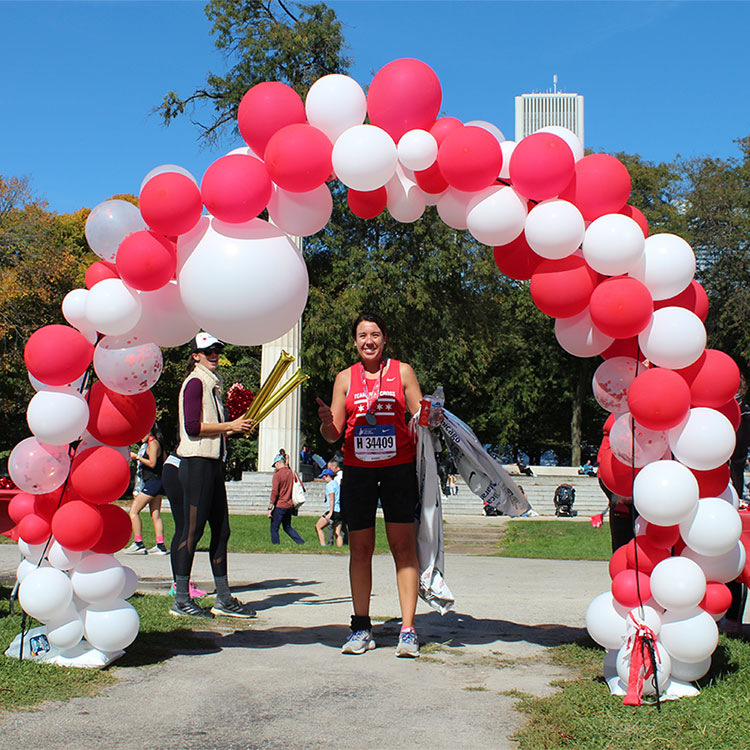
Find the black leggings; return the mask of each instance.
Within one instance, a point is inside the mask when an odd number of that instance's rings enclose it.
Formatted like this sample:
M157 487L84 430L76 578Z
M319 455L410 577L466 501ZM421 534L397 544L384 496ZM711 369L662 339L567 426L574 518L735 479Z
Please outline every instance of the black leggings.
M171 543L170 552L170 558L174 578L175 572L175 558L184 527L184 500L182 486L179 479L179 467L165 462L162 469L162 484L166 495L169 501L174 523L174 532Z
M179 478L183 491L183 499L182 528L179 537L175 532L176 547L173 539L172 550L173 573L177 576L190 576L195 552L208 521L211 532L209 554L213 577L227 576L227 545L230 534L228 508L225 484L224 465L221 460L198 457L181 458L179 470Z

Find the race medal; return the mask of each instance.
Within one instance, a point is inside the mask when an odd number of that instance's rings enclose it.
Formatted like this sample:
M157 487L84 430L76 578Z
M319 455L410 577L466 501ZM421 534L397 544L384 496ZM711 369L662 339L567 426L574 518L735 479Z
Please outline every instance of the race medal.
M369 425L373 426L377 424L377 418L375 414L368 412L367 412L365 416L365 418L368 424Z
M395 425L379 425L369 426L363 425L355 426L354 433L354 448L356 459L365 462L375 462L392 458L396 456L396 438Z

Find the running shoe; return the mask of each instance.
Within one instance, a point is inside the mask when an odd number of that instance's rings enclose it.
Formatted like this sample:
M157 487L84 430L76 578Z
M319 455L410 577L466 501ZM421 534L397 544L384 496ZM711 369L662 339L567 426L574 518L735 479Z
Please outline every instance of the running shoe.
M189 594L191 598L201 598L205 596L207 592L196 587L192 581L189 584Z
M419 656L419 644L416 632L412 629L400 631L399 640L395 652L396 657L409 657L414 658Z
M148 550L142 542L133 542L129 547L123 550L123 554L134 555L138 554L143 555L148 554Z
M182 602L174 601L168 613L175 616L186 616L202 618L213 619L214 615L208 610L197 605L191 598L186 602Z
M351 633L340 651L344 654L348 654L359 655L375 648L376 644L372 637L371 630L359 630Z
M163 556L170 554L163 543L162 544L158 544L148 550L148 554L159 555Z
M238 599L231 597L226 601L222 601L217 598L210 611L216 615L243 618L251 618L255 617L257 613L249 605L241 603Z

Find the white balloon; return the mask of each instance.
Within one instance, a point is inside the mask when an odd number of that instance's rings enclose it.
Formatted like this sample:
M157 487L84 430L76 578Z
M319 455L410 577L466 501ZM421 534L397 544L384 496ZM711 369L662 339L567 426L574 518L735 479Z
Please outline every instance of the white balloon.
M18 541L19 552L26 560L36 566L41 559L46 547L46 544L30 544L21 538L19 538Z
M715 622L709 614L699 608L670 611L664 614L659 640L673 658L689 663L700 662L713 653L718 642L718 630Z
M663 692L671 673L671 658L665 647L657 641L655 645L656 667L656 673L644 680L641 695L655 695L658 689L659 694ZM616 670L621 681L627 686L629 679L632 647L623 646L618 652L616 663Z
M734 548L727 553L716 556L710 556L702 555L687 547L680 554L698 563L704 572L707 580L724 583L735 580L744 569L746 562L746 551L742 542L737 542Z
M173 347L180 346L190 341L200 331L200 326L192 320L186 309L181 297L179 287L173 280L160 289L150 292L140 292L139 296L142 304L142 315L141 320L132 335L138 337L141 341L152 342L161 347Z
M645 240L641 227L632 218L619 214L606 214L594 220L586 229L582 247L584 257L589 266L597 272L608 275L618 275L626 273L637 266L644 254Z
M582 142L572 130L558 125L550 125L541 128L534 132L546 132L551 133L559 137L565 141L571 149L576 162L584 157L584 148Z
M490 133L495 137L499 144L502 144L506 139L502 131L497 126L490 122L482 120L473 120L464 123L464 127L478 127L483 129Z
M661 606L669 610L693 608L697 607L705 596L706 590L706 577L699 565L688 558L679 556L666 558L657 564L652 571L650 580L652 596Z
M85 379L86 379L86 373L70 383L62 386L52 386L41 382L30 373L28 373L28 380L36 392L56 388L65 388L74 390L80 392Z
M693 469L700 470L711 470L725 464L731 456L735 446L736 438L734 429L730 421L722 413L710 408L698 407L690 410L686 419L679 425L668 432L670 448L676 459Z
M659 460L664 454L668 447L667 432L651 430L633 421L630 412L625 412L616 419L610 431L610 446L615 457L626 465L634 464L635 467L640 468L653 461ZM636 450L633 458L633 446Z
M87 401L82 394L68 387L57 387L39 391L33 396L28 405L26 415L29 428L39 441L49 445L62 446L78 440L86 428L89 420L89 409Z
M659 460L651 463L642 468L634 480L633 489L634 506L641 516L651 523L662 526L671 526L679 523L689 516L697 505L699 494L698 482L692 472L682 464L671 460Z
M467 226L466 218L469 204L477 194L476 192L468 192L460 191L450 186L437 200L437 212L444 224L452 228L460 230L465 230Z
M123 589L126 579L126 574L123 566L112 555L95 553L85 557L78 563L72 573L71 578L73 589L77 596L87 602L95 602L108 601L118 596Z
M711 657L710 655L699 661L695 662L685 662L672 657L672 665L671 678L684 682L691 682L699 679L705 675L709 670L711 666Z
M346 186L359 191L372 191L387 184L395 172L398 161L397 147L387 132L375 126L369 125L358 125L348 129L337 138L332 151L332 164L338 179Z
M86 301L86 316L97 331L107 335L118 335L125 334L136 326L141 318L142 308L138 293L126 286L122 279L104 279L90 289Z
M399 167L387 186L387 208L392 217L397 221L404 223L412 223L421 217L425 210L426 202L424 193L415 182L407 177Z
M70 578L63 572L51 567L41 567L27 574L19 586L18 600L24 611L31 616L44 623L64 612L72 600L72 588Z
M52 646L63 651L72 648L78 644L83 636L84 630L84 624L72 600L65 611L56 617L50 620L47 625L47 636L49 641Z
M155 167L146 174L141 183L139 190L139 195L143 190L143 189L150 179L158 175L166 173L177 173L187 177L197 186L200 187L196 179L192 174L192 173L183 167L173 164L164 164Z
M123 335L125 336L104 336L94 350L93 363L96 374L104 385L112 391L126 395L133 395L147 391L155 385L161 375L163 367L163 357L160 349L154 342L140 342L137 336Z
M515 141L507 140L501 143L502 161L502 166L499 174L499 178L505 180L510 180L509 166L512 154L518 144Z
M125 599L129 599L137 590L138 582L139 580L137 575L133 569L126 566L122 566L126 577L122 591L118 594L118 598Z
M49 561L52 566L60 570L66 571L71 569L77 565L82 559L83 553L79 551L75 551L66 549L55 540L49 547L48 556Z
M408 169L420 171L428 168L435 162L438 152L438 143L432 134L424 130L415 129L407 132L400 138L397 147L398 158L401 164Z
M87 242L92 251L106 261L115 262L117 250L123 239L133 232L144 230L148 228L136 206L124 200L115 199L105 201L94 207L87 219L85 227L85 234Z
M554 329L558 343L568 352L578 357L585 357L596 356L606 350L613 343L614 338L606 335L596 328L590 316L589 309L587 308L576 316L556 319Z
M672 369L681 369L694 363L702 355L706 345L706 330L699 317L687 309L679 307L665 307L654 311L651 321L638 336L639 345L646 358L657 366Z
M367 110L366 95L358 83L348 75L332 74L320 78L310 87L304 103L308 122L323 132L334 143L343 132L364 122Z
M284 190L275 185L268 206L270 221L291 236L308 236L316 233L326 226L331 215L333 202L331 192L325 183L312 190L301 194Z
M541 202L531 209L527 217L524 230L527 242L534 252L547 259L561 259L574 253L582 242L586 231L583 217L579 210L570 202L556 198Z
M604 648L617 649L621 648L626 629L626 619L615 607L615 601L610 591L606 591L594 598L587 608L585 619L585 624L591 638Z
M651 235L645 239L643 254L639 260L628 272L630 276L639 280L648 288L654 300L662 300L671 298L685 290L693 279L696 268L695 256L691 247L685 240L675 234L664 233Z
M67 322L78 330L91 342L95 344L97 337L96 331L86 316L86 301L88 294L88 289L73 289L64 298L62 304L62 312Z
M601 407L614 414L621 414L628 410L627 396L629 388L635 378L639 367L638 362L634 358L623 356L618 356L606 360L598 367L593 376L592 383L593 395Z
M661 628L663 608L656 609L656 607L647 604L642 607L637 607L626 613L626 620L630 616L637 623L646 625L658 636Z
M733 506L735 509L739 509L740 503L738 494L731 482L730 482L724 490L716 496Z
M76 449L76 454L80 454L89 448L107 444L103 443L92 436L86 430L82 436L81 440ZM130 460L130 451L129 446L106 446L113 448L122 454L126 459Z
M469 232L481 243L491 246L508 244L519 236L523 230L527 215L527 202L511 187L495 185L478 192L468 205L466 222Z
M33 562L28 559L23 558L17 567L16 572L16 579L19 584L32 572L40 567L50 567L46 560L41 563L41 565L37 562Z
M101 604L93 604L86 608L84 617L85 635L87 641L94 647L105 652L117 651L125 648L133 642L137 636L140 623L139 617L135 609L127 602L121 599L115 599Z
M680 532L683 539L690 548L702 555L711 556L723 555L734 549L742 534L742 521L734 507L720 498L708 497L700 499L694 513L680 524Z
M178 238L179 287L183 302L191 318L222 341L245 346L258 345L276 339L291 329L300 318L307 300L308 278L306 265L298 249L283 231L257 218L244 224L229 225L203 216L194 229Z

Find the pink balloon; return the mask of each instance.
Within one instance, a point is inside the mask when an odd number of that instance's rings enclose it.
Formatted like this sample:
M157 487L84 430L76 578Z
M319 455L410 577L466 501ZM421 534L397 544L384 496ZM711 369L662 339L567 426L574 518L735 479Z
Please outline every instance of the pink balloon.
M493 184L499 174L502 164L502 151L496 138L485 129L473 126L464 126L450 130L439 146L437 161L440 172L450 186L462 191L469 192L478 191Z
M353 189L349 189L347 195L347 202L351 211L360 218L365 219L371 219L376 217L385 209L387 202L387 192L385 186L372 191L358 191Z
M168 236L181 235L193 228L200 218L203 206L199 189L192 179L178 172L163 172L148 180L140 192L139 205L142 217L151 229Z
M206 171L201 183L201 197L208 211L219 220L229 223L242 223L255 218L266 207L271 196L272 182L263 162L252 156L241 154L231 154L216 160Z
M161 288L173 278L176 267L176 251L174 243L165 237L152 231L146 230L132 233L125 238L119 246L116 258L116 268L121 279L132 288L142 291L153 291Z
M631 413L636 421L648 429L657 430L668 430L680 424L688 414L690 407L690 392L684 380L673 370L662 368L653 368L641 372L634 380L629 389L627 401Z
M238 127L243 138L256 154L263 154L272 135L285 126L295 123L304 123L306 119L304 103L298 94L289 86L280 82L263 82L252 87L243 96L238 109Z
M557 260L544 260L538 264L531 277L530 291L533 301L543 313L556 318L566 318L579 314L587 307L598 280L598 274L590 268L582 258L577 256L570 256Z
M663 300L656 300L654 303L654 309L658 309L675 306L685 308L696 314L701 320L705 322L709 309L709 300L704 288L698 281L693 280L685 290L676 296Z
M740 374L738 366L730 356L720 350L712 349L706 349L696 362L685 368L677 371L688 384L691 396L691 406L717 408L721 407L734 397L740 386Z
M493 252L495 262L501 272L512 279L521 280L529 280L538 266L544 259L532 250L525 238L523 231L516 239L505 245L495 247Z
M297 123L286 126L275 133L270 139L266 147L264 159L270 177L280 188L292 192L308 192L322 185L332 173L332 143L322 131L308 124Z
M69 326L61 325L49 325L38 329L29 337L24 350L24 361L30 373L41 382L51 386L66 385L74 381L84 374L91 363L94 349L92 344L77 330Z
M573 177L575 166L574 156L568 144L558 136L543 131L525 137L518 143L511 156L509 170L511 183L516 190L529 199L541 201L560 195Z
M617 339L634 337L645 328L651 319L653 311L653 302L650 293L644 284L636 279L625 277L614 277L603 280L591 294L590 311L591 317L596 327L604 333Z
M572 178L559 197L572 203L578 207L586 221L593 221L599 217L609 213L619 213L626 203L630 195L631 179L626 167L614 157L607 154L590 154L576 162Z

